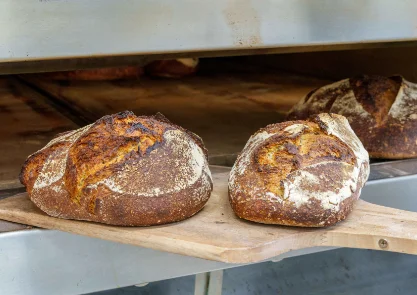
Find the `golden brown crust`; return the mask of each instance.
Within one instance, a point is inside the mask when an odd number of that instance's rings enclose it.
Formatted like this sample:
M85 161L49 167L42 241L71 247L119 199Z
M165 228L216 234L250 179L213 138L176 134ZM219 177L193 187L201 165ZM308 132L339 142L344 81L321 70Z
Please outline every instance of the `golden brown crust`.
M42 210L52 216L70 219L88 220L110 224L132 226L162 224L182 220L198 212L208 200L212 189L212 183L207 161L207 152L199 147L203 145L201 139L171 123L161 115L150 117L138 117L129 111L103 117L93 124L69 133L65 133L51 141L45 148L30 156L22 168L21 181L26 187L32 201Z
M197 70L198 63L198 59L189 58L185 59L161 60L154 61L145 66L145 71L149 76L167 78L180 78L194 74Z
M352 128L360 139L372 158L400 159L417 157L417 85L409 82L398 76L389 78L377 76L360 76L345 80L314 90L298 103L288 114L288 120L306 119L313 115L325 112L337 113L346 117Z
M346 218L353 208L354 201L358 199L362 188L369 174L369 157L358 139L350 128L345 118L331 114L322 114L309 121L291 121L270 125L260 130L252 136L238 158L231 172L229 183L229 196L231 205L235 213L241 218L261 223L311 227L319 227L332 225Z
M143 71L142 67L136 66L125 66L123 67L112 67L106 68L88 69L68 71L63 71L47 73L42 74L43 77L54 80L69 81L100 81L113 80L130 79L134 79L143 75Z

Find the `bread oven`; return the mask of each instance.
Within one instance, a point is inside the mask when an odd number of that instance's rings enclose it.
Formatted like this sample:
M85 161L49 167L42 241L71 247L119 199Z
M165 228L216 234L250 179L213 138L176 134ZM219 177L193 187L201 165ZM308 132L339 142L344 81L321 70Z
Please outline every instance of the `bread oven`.
M2 140L0 144L0 263L4 270L0 278L0 290L6 294L83 294L121 288L105 294L132 292L139 294L305 294L344 293L412 294L416 288L413 278L417 255L416 151L417 117L415 48L417 39L414 1L261 1L114 1L54 1L0 0L0 103ZM320 230L253 223L239 218L260 222L307 226L330 226ZM260 129L269 134L253 150L249 140ZM88 130L83 142L74 137L70 130ZM371 158L370 163L356 137L360 139ZM342 136L335 129L351 130ZM174 190L184 184L187 192ZM159 196L162 188L171 193ZM150 191L155 198L143 197ZM249 176L239 171L251 170Z

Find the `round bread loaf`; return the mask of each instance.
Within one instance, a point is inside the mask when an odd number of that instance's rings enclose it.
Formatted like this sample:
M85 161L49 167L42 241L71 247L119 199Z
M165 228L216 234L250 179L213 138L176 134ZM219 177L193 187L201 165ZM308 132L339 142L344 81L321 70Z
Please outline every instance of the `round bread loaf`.
M106 68L88 69L68 71L64 71L45 73L41 75L44 77L52 80L65 81L108 81L112 80L133 79L140 77L143 73L143 68L138 66L126 66L122 67L112 67Z
M212 181L207 159L207 152L201 139L193 133L171 123L160 114L151 117L145 116L135 116L132 112L127 111L104 117L92 124L77 130L60 134L39 151L28 157L22 169L20 178L34 204L50 216L68 219L86 220L115 225L132 226L144 226L168 223L183 220L193 215L203 208L212 191Z
M229 185L229 199L234 212L241 218L262 223L309 227L320 227L332 225L346 218L351 211L355 202L359 197L361 190L369 175L369 157L363 146L350 127L348 121L342 116L334 114L320 114L307 121L292 121L270 125L256 132L249 140L234 165L230 174Z
M288 120L301 120L320 113L335 113L345 116L348 120L356 134L360 139L367 150L371 158L400 159L417 157L417 85L406 80L399 76L392 77L368 76L361 76L343 80L320 88L311 92L297 104L293 107L288 116Z
M167 78L180 78L194 74L197 70L197 67L199 62L199 58L179 58L181 59L165 60L160 60L154 61L145 66L145 71L149 76Z

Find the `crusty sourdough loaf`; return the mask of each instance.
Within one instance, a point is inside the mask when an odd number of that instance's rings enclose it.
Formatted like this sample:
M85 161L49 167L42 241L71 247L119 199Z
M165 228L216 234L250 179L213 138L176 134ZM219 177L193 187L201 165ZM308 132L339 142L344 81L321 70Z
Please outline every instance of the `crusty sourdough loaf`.
M311 92L297 104L293 107L288 116L288 120L301 120L320 113L335 113L345 116L350 123L352 128L360 139L367 150L371 158L401 159L417 157L417 85L406 80L401 77L360 76L355 78L347 79L325 86Z
M92 124L79 129L59 135L39 151L28 157L22 169L20 178L34 204L49 215L62 218L94 221L108 224L130 226L143 226L168 223L183 220L198 212L207 201L212 190L212 181L207 160L207 152L200 138L194 134L169 122L166 118L159 114L155 116L135 116L132 112L127 111L104 117Z
M121 67L111 67L105 68L87 69L67 71L62 71L46 73L42 73L42 77L47 78L52 80L71 81L108 81L112 80L133 79L140 77L143 73L143 68L139 66L123 66Z
M149 76L167 78L180 78L194 74L197 70L199 62L199 58L178 58L180 59L164 60L157 60L152 62L145 66L145 71Z
M354 202L359 198L360 192L369 175L369 157L363 146L350 127L348 121L342 116L334 114L320 114L307 121L291 121L269 125L255 133L250 139L237 159L230 174L229 185L229 199L234 212L241 218L262 223L309 227L319 227L332 225L343 219L351 212Z

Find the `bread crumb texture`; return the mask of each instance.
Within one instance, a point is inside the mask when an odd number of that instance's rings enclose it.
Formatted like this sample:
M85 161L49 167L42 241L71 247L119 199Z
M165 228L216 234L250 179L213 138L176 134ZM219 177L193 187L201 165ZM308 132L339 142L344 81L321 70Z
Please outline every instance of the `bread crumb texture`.
M207 160L207 152L201 139L193 133L171 123L160 114L153 116L135 116L132 112L127 111L104 117L94 123L79 129L59 135L39 151L28 157L22 169L21 181L26 187L31 199L38 207L49 215L63 218L87 220L120 225L148 225L172 222L184 219L198 212L207 201L212 190L212 181Z
M352 208L354 201L359 198L360 192L369 175L369 157L361 142L354 133L345 117L333 114L320 114L307 121L292 121L270 125L260 130L250 138L234 165L231 172L229 182L229 192L230 202L237 215L242 218L258 222L276 224L316 227L331 225L345 218Z

